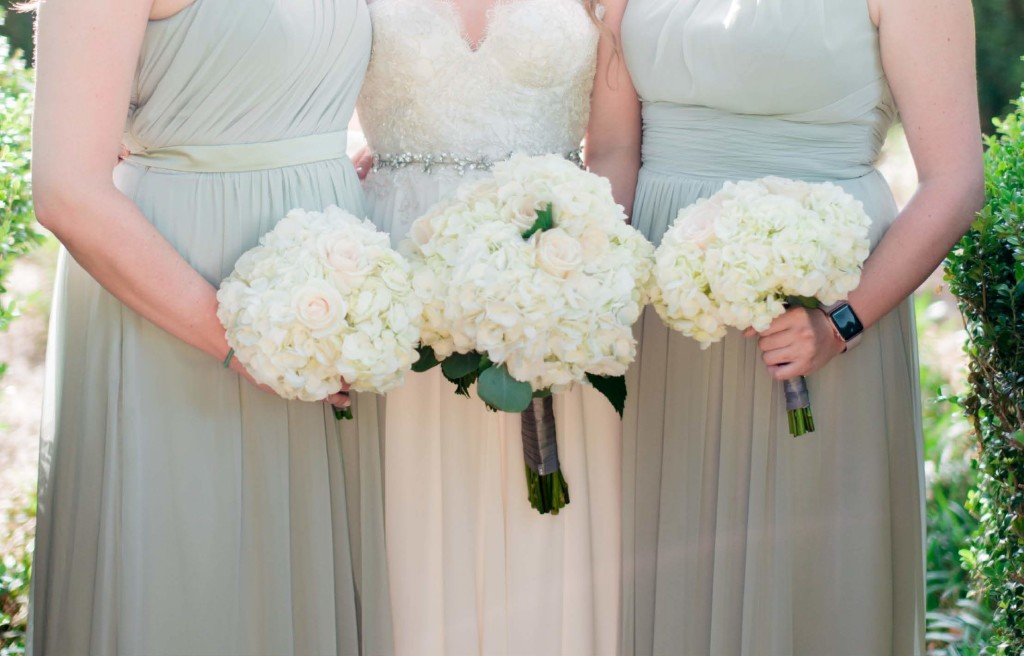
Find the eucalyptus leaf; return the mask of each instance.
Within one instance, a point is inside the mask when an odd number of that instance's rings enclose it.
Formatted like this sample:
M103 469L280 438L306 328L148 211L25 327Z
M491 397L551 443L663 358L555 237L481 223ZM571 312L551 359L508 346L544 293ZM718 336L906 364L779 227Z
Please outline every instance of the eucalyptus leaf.
M530 384L514 379L504 365L490 367L480 374L477 387L477 392L482 400L489 405L504 412L516 413L524 411L532 401L533 391Z

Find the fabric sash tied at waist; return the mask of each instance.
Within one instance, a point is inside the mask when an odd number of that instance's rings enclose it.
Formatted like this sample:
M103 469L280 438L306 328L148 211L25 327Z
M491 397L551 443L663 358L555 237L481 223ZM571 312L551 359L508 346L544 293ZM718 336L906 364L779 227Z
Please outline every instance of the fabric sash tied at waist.
M347 130L269 142L221 145L192 145L159 147L132 152L126 160L148 167L182 172L205 173L231 173L275 169L337 159L347 158Z

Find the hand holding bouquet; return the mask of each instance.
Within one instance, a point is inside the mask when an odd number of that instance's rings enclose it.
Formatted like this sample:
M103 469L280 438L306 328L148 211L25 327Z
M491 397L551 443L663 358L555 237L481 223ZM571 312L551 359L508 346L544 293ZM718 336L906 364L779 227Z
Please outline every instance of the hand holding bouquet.
M804 182L771 177L760 180L728 183L719 192L680 211L656 252L652 304L668 326L700 341L704 348L724 337L727 327L764 331L790 304L799 303L812 307L842 300L859 284L861 268L869 253L869 220L861 203L834 184ZM799 435L815 430L805 383L803 377L784 383L792 435Z
M218 290L218 317L226 329L228 344L253 377L285 398L316 402L341 389L343 379L356 391L381 393L400 384L415 359L422 305L413 292L409 264L390 247L388 236L371 225L332 205L322 212L293 210L260 240L259 245L243 254Z
M541 512L555 512L568 502L568 490L558 468L550 395L576 383L589 383L605 394L621 414L625 398L623 375L635 356L636 346L631 329L646 299L643 294L652 268L653 247L624 221L623 209L613 199L609 182L557 156L517 156L496 166L492 177L460 189L453 199L440 203L413 224L407 250L414 269L414 285L424 302L422 358L415 368L422 371L442 360L441 369L463 395L476 382L479 397L494 409L524 413L523 435L532 503Z

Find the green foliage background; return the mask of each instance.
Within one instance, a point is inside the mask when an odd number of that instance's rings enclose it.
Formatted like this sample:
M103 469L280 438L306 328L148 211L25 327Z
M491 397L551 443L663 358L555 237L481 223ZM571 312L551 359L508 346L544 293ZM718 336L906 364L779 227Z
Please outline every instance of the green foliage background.
M17 313L16 305L7 296L4 280L10 272L16 258L28 252L44 240L37 230L33 213L30 186L31 143L30 139L33 75L15 51L12 56L5 38L0 34L0 332L4 331ZM0 364L0 376L6 365ZM0 13L0 25L3 21L3 13Z
M991 118L1004 116L1012 110L1011 101L1017 97L1020 81L1024 79L1024 29L1024 0L973 0L974 4L977 38L977 59L980 109L983 129L991 132Z
M968 327L970 364L969 390L962 402L972 422L980 444L978 491L971 492L968 507L981 520L971 546L961 553L979 585L979 596L995 610L995 653L1024 654L1024 94L1015 112L997 123L997 134L988 139L986 157L986 204L972 228L947 260L947 278L958 299Z

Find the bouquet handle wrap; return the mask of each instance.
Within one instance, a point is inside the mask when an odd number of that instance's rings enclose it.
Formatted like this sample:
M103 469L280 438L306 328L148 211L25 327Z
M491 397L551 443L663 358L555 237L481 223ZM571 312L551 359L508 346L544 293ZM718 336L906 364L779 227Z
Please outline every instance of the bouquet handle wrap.
M559 510L569 503L568 486L560 470L557 447L557 438L552 396L547 395L541 398L533 398L528 408L521 413L521 433L526 471L528 495L531 505L542 514L558 514Z
M809 394L805 378L801 375L800 377L783 381L783 386L789 423L790 433L795 437L814 431L814 424L811 412Z

